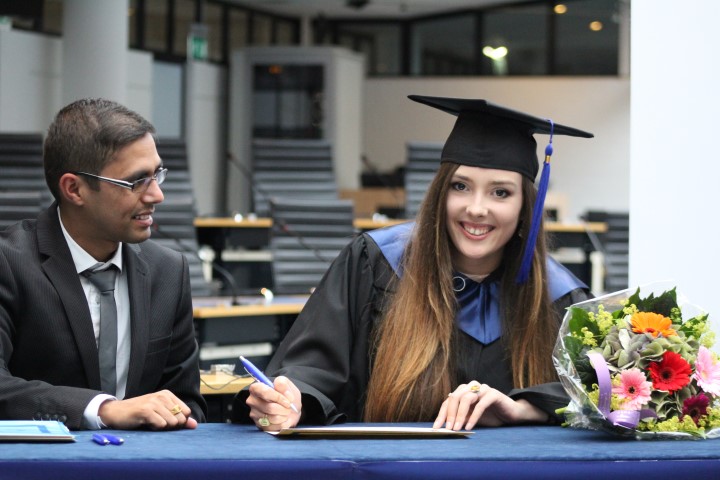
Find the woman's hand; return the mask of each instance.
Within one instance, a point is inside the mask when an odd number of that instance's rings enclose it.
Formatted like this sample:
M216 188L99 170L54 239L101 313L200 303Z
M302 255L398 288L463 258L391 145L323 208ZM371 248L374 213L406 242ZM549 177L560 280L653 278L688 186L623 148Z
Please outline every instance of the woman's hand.
M245 402L250 408L250 417L259 428L265 431L278 431L284 428L291 428L298 424L302 410L301 395L297 387L287 378L282 375L274 379L274 389L259 382L252 383L249 388L250 394ZM297 407L298 413L292 410L291 403Z
M461 384L454 392L450 393L448 397L443 403L432 428L440 428L444 427L457 431L463 428L470 430L477 425L481 426L494 427L509 424L534 422L545 423L548 419L548 414L523 399L514 400L499 391L475 381L471 381L467 384Z

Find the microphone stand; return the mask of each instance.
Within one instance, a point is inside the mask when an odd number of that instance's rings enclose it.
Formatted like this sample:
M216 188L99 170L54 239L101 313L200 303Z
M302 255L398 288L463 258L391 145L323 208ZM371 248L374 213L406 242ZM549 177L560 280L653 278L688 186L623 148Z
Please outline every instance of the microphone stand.
M170 240L180 247L181 251L184 253L189 253L198 258L203 264L208 263L211 265L212 269L221 275L227 284L231 292L231 305L235 306L240 304L238 297L238 289L234 278L229 271L215 262L214 259L205 258L199 252L187 247L180 239L162 230L157 223L153 223L152 230L157 233L162 237Z

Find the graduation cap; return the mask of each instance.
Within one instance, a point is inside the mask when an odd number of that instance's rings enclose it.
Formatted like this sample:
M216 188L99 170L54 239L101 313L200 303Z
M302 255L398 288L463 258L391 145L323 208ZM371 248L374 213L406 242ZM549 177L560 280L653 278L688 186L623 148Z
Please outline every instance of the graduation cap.
M552 140L554 135L564 135L588 138L592 138L593 134L498 105L482 99L468 99L409 95L411 100L433 107L458 117L442 151L441 162L448 162L477 167L514 171L534 181L539 169L537 153L537 144L533 135L537 133L549 134L549 141L545 151L545 158L536 201L534 206L531 226L526 243L517 282L524 283L528 279L539 226L543 215L544 203L550 177L550 158L553 152Z

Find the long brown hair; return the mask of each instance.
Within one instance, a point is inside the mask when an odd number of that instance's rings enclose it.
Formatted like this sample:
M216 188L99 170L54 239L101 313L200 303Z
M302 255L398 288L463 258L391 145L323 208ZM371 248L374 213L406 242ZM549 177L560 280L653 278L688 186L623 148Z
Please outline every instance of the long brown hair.
M458 168L458 164L442 163L427 193L417 217L414 233L405 250L402 275L398 282L396 291L373 335L373 367L368 387L364 417L370 422L429 421L433 419L447 395L458 385L455 376L456 298L452 287L453 267L451 261L452 244L446 229L447 197L453 175ZM525 237L529 228L536 191L531 181L523 177L523 202L518 233L505 247L501 285L503 318L513 322L504 320L505 337L512 360L513 379L516 387L546 382L555 377L550 355L554 340L543 334L549 329L558 330L545 285L545 242L543 229L539 232L530 279L523 285L515 285L515 276L518 271Z

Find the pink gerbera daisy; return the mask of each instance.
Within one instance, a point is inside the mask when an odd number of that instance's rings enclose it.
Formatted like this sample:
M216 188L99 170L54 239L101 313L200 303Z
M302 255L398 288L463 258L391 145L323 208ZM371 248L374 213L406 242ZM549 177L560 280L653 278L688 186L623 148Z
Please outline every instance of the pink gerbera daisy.
M638 367L619 372L619 385L613 387L611 392L623 400L622 408L632 410L638 410L651 399L651 395L652 383L648 381L644 373Z
M707 393L715 396L720 395L720 364L715 360L711 351L702 345L699 349L695 365L695 372L693 377L697 382L698 386Z

